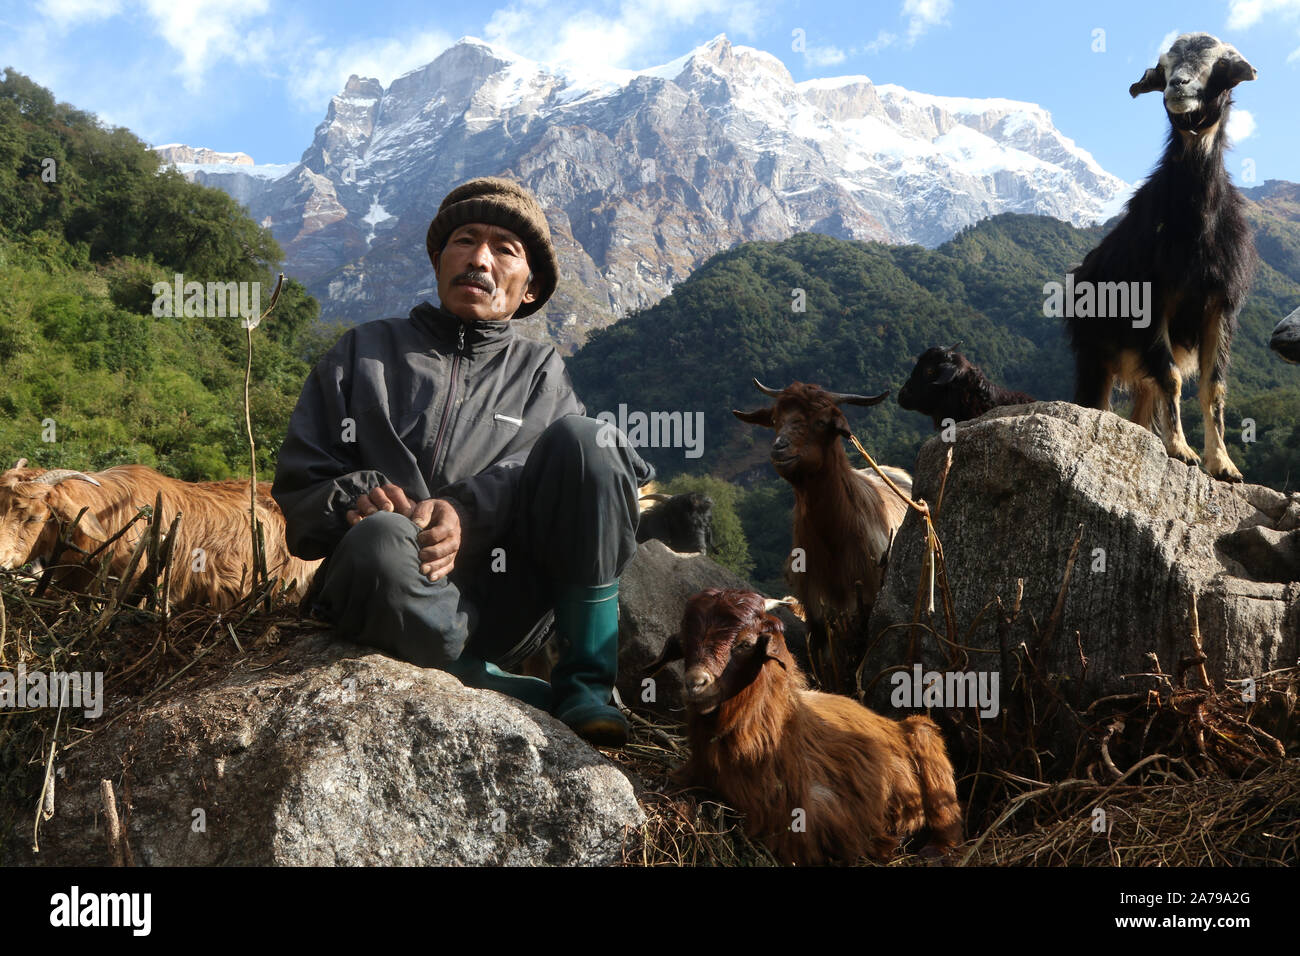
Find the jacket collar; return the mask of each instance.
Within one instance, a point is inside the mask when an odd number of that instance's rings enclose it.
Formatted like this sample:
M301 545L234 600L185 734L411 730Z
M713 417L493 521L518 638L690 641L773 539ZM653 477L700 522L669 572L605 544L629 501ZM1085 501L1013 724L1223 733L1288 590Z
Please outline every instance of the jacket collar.
M410 319L434 337L440 343L454 349L458 346L460 328L465 328L465 351L477 353L495 352L509 344L515 338L514 319L503 321L475 320L466 321L439 306L434 306L428 302L423 302L410 311Z

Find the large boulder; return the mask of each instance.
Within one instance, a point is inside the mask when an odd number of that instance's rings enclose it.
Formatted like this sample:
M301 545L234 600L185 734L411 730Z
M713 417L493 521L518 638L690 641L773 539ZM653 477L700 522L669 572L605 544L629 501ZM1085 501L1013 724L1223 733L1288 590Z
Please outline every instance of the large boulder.
M645 821L631 783L620 769L550 716L495 692L467 689L456 678L314 634L291 646L286 661L260 671L236 673L198 690L185 691L123 718L68 752L57 782L56 813L41 829L39 854L30 853L30 822L7 843L11 864L100 865L107 863L100 779L113 780L136 864L148 865L289 865L608 864L618 861L627 829Z
M1023 579L1023 612L1004 639L1011 648L1046 633L1076 536L1083 528L1077 555L1051 642L1040 651L1039 670L1072 677L1086 696L1136 690L1122 675L1150 671L1152 651L1166 672L1174 673L1181 659L1192 656L1192 603L1194 599L1209 673L1216 683L1295 663L1300 645L1300 495L1213 480L1201 470L1169 458L1157 436L1113 414L1057 402L1002 408L957 426L954 444L935 438L923 445L914 471L915 495L935 505L945 457L951 447L953 456L937 528L944 549L962 645L998 651L996 597L1009 609ZM924 548L919 516L910 512L894 541L885 582L872 613L869 632L877 637L864 671L867 678L908 659L911 622ZM934 637L917 637L917 659L928 668L949 669ZM998 670L1000 654L971 654L966 670ZM1002 675L1004 696L1012 675ZM1088 658L1085 677L1079 649ZM933 623L943 631L941 611Z

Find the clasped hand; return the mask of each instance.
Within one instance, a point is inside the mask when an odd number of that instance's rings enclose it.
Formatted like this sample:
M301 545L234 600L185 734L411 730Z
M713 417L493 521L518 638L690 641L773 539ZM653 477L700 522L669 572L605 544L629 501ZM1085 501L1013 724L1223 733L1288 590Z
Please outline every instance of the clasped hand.
M446 499L433 498L413 503L399 486L389 484L378 487L357 498L352 509L347 512L346 519L350 526L379 511L388 511L403 515L421 529L416 539L421 573L434 582L452 571L461 543L461 527L458 513Z

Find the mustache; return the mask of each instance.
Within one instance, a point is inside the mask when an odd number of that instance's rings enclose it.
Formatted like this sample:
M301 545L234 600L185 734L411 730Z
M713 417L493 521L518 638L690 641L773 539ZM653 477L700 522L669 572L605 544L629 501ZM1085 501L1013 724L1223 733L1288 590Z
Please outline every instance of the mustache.
M459 284L466 282L478 286L486 291L490 293L495 291L495 286L489 274L480 270L469 270L459 275L453 280L453 284Z

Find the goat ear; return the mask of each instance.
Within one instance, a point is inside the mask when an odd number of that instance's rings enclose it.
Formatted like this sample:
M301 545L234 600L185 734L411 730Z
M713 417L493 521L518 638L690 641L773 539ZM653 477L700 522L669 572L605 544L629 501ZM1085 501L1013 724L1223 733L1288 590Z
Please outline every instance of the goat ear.
M780 619L770 614L764 616L763 629L756 642L757 649L764 658L777 661L782 667L786 665L781 653L784 649L784 630Z
M1143 93L1158 91L1163 91L1166 85L1166 78L1162 67L1158 65L1146 70L1140 80L1129 87L1130 96L1134 98Z
M751 412L743 412L733 409L733 413L739 420L764 427L770 428L774 428L773 415L773 408L769 407Z
M1257 72L1251 64L1238 54L1229 54L1222 57L1216 62L1206 86L1205 97L1210 98L1216 97L1223 92L1236 86L1241 82L1257 79Z
M646 668L644 672L648 676L656 673L671 662L685 658L681 641L680 634L676 633L668 638L658 659Z

